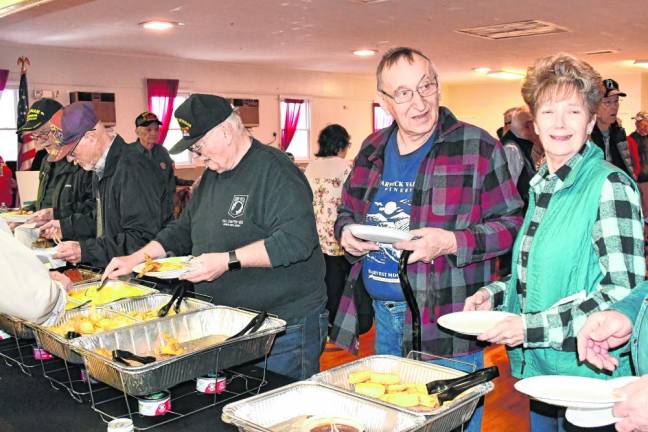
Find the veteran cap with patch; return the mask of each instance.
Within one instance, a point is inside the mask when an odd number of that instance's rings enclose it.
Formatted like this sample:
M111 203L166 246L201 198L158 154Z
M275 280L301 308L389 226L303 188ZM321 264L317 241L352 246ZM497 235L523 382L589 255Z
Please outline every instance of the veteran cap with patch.
M17 130L17 133L22 132L31 132L41 127L58 111L63 107L57 100L46 98L42 98L32 104L26 116L26 121L22 127Z
M619 83L612 79L606 79L602 81L605 89L604 97L607 97L617 95L621 97L623 97L627 96L627 94L619 90Z
M219 96L206 94L193 94L175 110L174 115L177 120L183 134L183 138L179 141L170 149L169 153L173 154L177 154L187 149L205 135L208 131L217 126L227 119L233 111L232 107L229 101Z
M60 121L60 128L62 131L62 145L58 152L53 156L50 152L49 162L55 162L61 160L70 153L87 132L94 129L99 120L98 119L92 102L75 102L63 108Z
M135 123L136 127L144 127L148 126L153 123L157 123L158 125L162 125L158 118L153 112L146 111L137 116Z

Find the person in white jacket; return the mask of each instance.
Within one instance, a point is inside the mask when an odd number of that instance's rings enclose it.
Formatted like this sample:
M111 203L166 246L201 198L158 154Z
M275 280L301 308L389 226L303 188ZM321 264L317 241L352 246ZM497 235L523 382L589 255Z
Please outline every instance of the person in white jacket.
M52 325L65 311L65 306L67 299L66 291L72 286L71 282L64 274L57 272L49 272L32 251L13 237L7 225L0 218L0 272L2 279L0 286L0 313L6 314L45 325Z

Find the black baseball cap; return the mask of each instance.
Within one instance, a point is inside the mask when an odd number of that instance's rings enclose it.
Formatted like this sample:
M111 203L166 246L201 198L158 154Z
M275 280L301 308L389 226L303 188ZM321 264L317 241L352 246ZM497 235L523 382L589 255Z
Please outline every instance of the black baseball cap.
M607 97L617 95L621 97L623 97L627 96L627 94L620 91L619 89L619 85L615 80L611 79L606 79L602 81L605 88L605 92L604 97Z
M62 106L57 100L46 98L42 98L32 104L26 116L26 121L22 127L17 130L17 133L22 132L30 132L39 128L45 124L54 114L62 108Z
M210 130L220 124L230 116L233 111L233 109L229 101L217 95L201 94L193 94L186 100L175 110L174 115L177 120L183 134L183 138L174 145L168 152L172 154L177 154L187 149L201 138Z
M135 122L136 127L145 127L153 123L157 123L158 125L162 125L158 118L153 112L145 111L136 117Z

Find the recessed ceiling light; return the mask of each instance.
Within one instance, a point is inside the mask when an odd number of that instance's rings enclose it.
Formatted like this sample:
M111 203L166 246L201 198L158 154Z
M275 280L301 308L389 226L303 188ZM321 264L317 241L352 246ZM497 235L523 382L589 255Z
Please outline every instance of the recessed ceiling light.
M148 30L163 31L172 29L174 27L182 25L182 23L170 21L153 20L139 23L142 27Z
M362 57L369 57L374 55L378 52L376 50L370 49L357 49L359 50L354 50L353 53L354 55Z
M521 79L525 77L524 73L512 71L504 70L494 70L496 71L491 71L486 74L490 77L508 80L517 80Z
M648 59L643 59L639 60L636 60L632 63L636 66L642 67L644 68L648 68Z
M472 69L475 73L482 74L486 74L492 70L488 67L474 67L476 68L472 68Z

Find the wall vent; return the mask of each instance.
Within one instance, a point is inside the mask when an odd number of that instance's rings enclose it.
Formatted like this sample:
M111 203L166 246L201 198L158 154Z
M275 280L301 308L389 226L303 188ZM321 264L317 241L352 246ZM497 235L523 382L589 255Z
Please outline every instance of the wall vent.
M491 40L497 40L515 38L529 36L535 36L560 33L568 31L566 28L560 27L555 24L543 21L534 20L516 21L515 22L485 26L469 28L457 30L457 32Z

